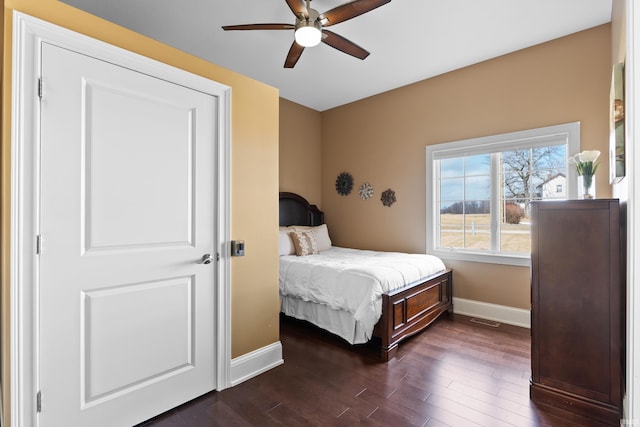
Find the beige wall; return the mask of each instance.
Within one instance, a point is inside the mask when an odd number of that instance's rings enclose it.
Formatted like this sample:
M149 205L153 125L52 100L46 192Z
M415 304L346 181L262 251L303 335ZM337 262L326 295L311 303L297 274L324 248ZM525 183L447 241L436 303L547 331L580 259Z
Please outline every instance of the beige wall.
M317 111L285 99L280 98L280 154L279 183L280 191L294 192L306 198L309 203L318 205L321 209L321 114Z
M608 106L611 54L611 26L607 24L475 65L327 111L322 113L322 205L334 244L350 247L417 252L425 252L425 146L445 142L577 121L581 121L581 149L598 149L603 153L602 164L597 174L597 197L611 197L611 188L608 182ZM529 268L456 261L448 263L454 270L454 296L526 309L530 306ZM354 175L356 189L366 180L375 188L374 198L364 201L357 196L357 191L345 197L335 192L335 178L343 170ZM388 188L395 190L398 202L389 208L380 204L380 193Z
M231 260L232 330L232 356L236 357L279 340L279 314L277 241L278 143L279 97L276 89L192 56L87 14L55 0L4 0L3 60L3 77L11 75L11 10L17 10L42 19L220 82L232 88L231 199L231 238L246 240L246 256ZM0 259L2 266L2 368L4 411L8 411L9 384L8 345L9 293L8 248L10 196L9 192L10 108L11 80L4 77L2 84L2 195L1 215L2 253Z

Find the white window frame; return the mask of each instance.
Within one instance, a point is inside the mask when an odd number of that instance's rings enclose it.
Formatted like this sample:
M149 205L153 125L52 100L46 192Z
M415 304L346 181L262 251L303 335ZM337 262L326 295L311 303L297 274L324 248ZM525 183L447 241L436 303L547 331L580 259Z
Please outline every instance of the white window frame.
M569 166L568 160L570 156L580 150L580 121L557 125L463 140L427 146L426 151L426 243L427 253L435 255L443 259L458 260L524 266L530 266L530 254L512 253L493 251L478 251L454 249L436 249L436 240L439 232L437 223L438 213L439 190L437 178L438 174L438 160L449 158L508 151L565 142L567 146L566 150L567 172L567 192L569 200L577 197L577 174L575 168ZM499 176L492 173L491 201L492 205L499 203L500 190ZM492 235L492 242L496 240L497 236ZM492 222L498 219L492 217ZM493 155L492 162L496 161Z

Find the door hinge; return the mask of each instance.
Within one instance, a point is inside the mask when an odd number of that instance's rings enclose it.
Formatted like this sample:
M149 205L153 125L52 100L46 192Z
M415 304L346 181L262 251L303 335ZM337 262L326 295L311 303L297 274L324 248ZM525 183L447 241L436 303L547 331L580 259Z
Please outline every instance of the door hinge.
M43 96L43 83L42 78L38 78L38 86L37 90L38 92L38 96L41 100Z
M218 253L216 253L216 261L219 261L220 259L220 254Z
M42 406L41 391L38 391L37 395L36 396L36 412L39 413L41 412Z
M41 235L37 235L36 238L36 254L39 255L41 254L41 244L42 240Z

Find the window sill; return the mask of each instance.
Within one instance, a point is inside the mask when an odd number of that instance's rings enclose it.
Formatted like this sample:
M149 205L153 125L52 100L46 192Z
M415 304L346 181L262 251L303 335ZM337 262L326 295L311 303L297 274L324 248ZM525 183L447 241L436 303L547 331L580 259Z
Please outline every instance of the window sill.
M446 251L440 250L436 250L434 251L427 252L444 260L466 261L519 266L530 267L531 262L530 255L517 255L493 254L478 252Z

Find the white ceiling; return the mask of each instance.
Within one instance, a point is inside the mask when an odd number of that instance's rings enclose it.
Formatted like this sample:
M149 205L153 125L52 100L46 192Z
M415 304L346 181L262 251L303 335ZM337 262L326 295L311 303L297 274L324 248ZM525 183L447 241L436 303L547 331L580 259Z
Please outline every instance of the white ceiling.
M222 31L221 25L264 23L295 23L295 18L284 0L63 0L67 3L180 49L278 88L282 97L317 110L321 111L563 36L609 22L611 18L612 0L395 0L370 12L331 27L333 31L370 51L370 56L363 61L347 55L324 44L306 49L294 69L283 69L285 58L293 40L293 31ZM311 6L321 13L346 2L346 0L313 0Z

